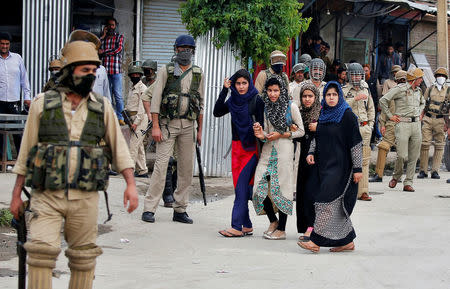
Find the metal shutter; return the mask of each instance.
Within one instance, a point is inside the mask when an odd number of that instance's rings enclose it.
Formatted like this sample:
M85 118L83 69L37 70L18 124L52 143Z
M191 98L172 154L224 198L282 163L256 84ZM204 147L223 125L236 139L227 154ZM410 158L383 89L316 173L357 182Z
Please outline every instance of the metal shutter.
M160 66L169 62L173 54L173 45L176 37L182 34L189 34L181 21L181 17L177 10L179 9L180 5L183 1L175 0L144 0L142 45L142 60L151 59L157 61L159 66Z

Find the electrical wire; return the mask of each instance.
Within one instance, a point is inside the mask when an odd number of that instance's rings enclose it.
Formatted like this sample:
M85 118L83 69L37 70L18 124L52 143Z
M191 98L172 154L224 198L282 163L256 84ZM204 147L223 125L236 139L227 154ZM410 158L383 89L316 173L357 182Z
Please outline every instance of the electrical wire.
M88 0L91 2L97 5L114 10L114 11L118 11L134 15L136 15L138 14L131 11L120 9L104 4L94 0Z

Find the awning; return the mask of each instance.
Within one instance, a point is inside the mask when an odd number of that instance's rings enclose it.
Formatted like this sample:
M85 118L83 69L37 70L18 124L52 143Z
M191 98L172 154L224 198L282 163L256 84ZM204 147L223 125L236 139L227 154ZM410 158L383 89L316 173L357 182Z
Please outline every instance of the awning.
M430 3L430 5L427 4L417 3L415 1L401 0L383 0L383 2L396 4L400 4L406 5L411 9L419 10L425 12L429 14L437 15L437 10L436 6ZM447 11L447 15L450 16L450 12L448 9Z

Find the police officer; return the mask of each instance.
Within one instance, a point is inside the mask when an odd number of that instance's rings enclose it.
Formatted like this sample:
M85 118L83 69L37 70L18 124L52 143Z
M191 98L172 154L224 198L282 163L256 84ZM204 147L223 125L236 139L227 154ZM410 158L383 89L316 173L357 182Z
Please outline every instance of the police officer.
M421 132L420 115L425 106L425 101L423 96L419 87L423 80L423 71L418 68L412 68L407 73L407 83L398 85L392 89L380 99L380 105L382 110L390 120L395 122L395 133L397 153L398 157L395 164L395 168L393 177L389 183L389 188L395 188L403 173L404 162L407 161L406 177L403 183L403 190L413 192L414 190L412 186L416 163L420 153L420 149L422 138ZM389 110L389 103L392 99L395 103L395 114Z
M310 63L312 59L312 58L309 54L305 53L299 57L299 63L302 63L306 65L306 68L304 72L304 79L307 80L310 78L309 75L309 69ZM292 91L289 92L292 93Z
M29 217L28 215L29 239L24 246L28 254L28 289L45 289L52 288L52 269L60 252L61 238L61 227L64 219L64 235L68 245L64 255L68 256L71 273L69 289L92 288L96 259L102 253L102 249L96 245L98 205L98 190L106 190L108 179L107 172L111 156L116 168L121 171L127 183L127 187L124 193L124 204L128 204L128 212L132 212L138 205L138 198L133 175L133 164L112 106L105 98L91 92L96 70L100 63L95 46L90 42L78 40L66 43L62 51L62 61L63 65L56 89L38 95L31 106L25 128L21 149L13 171L17 176L10 207L12 213L17 219L22 202L20 195L23 185L30 186L32 190Z
M431 171L431 178L436 179L440 179L438 172L441 164L445 145L445 124L444 117L449 114L450 102L450 89L446 83L448 77L448 73L447 69L443 67L439 67L434 73L436 81L431 87L427 88L425 95L425 99L426 105L423 113L422 126L422 141L420 157L420 171L417 177L420 178L427 178L429 149L433 139L435 140L432 166Z
M390 78L385 80L384 84L383 82L382 92L382 96L384 96L389 90L397 85L396 77L395 76L397 72L401 70L401 66L399 65L393 65L391 69L390 76Z
M318 88L320 92L320 102L323 98L323 90L326 84L323 80L325 76L326 72L326 66L323 60L319 58L315 58L311 60L309 68L309 73L310 79L305 80L299 87L295 88L293 92L290 92L294 102L300 104L300 93L302 85L308 83L314 84Z
M391 147L395 145L395 122L389 119L383 111L378 118L379 123L380 131L383 137L381 141L377 144L378 150L377 161L376 163L375 174L373 177L369 178L369 182L382 182L387 155L391 148ZM406 83L406 79L407 73L403 70L399 70L395 75L395 79L397 84ZM389 103L389 110L392 114L395 113L395 103L392 99ZM384 84L388 83L389 80L386 80Z
M157 62L150 59L146 59L142 65L142 67L144 72L144 76L142 78L142 82L148 87L152 84L153 84L156 79L157 67Z
M270 59L271 67L263 71L260 71L255 81L255 87L261 94L263 91L265 86L266 80L270 78L273 74L281 75L283 80L285 80L285 87L289 88L289 79L287 75L283 70L286 63L286 55L280 51L276 50L270 54Z
M361 134L363 141L363 165L362 170L363 176L362 180L358 183L358 199L366 201L371 201L372 198L369 195L368 187L369 167L371 151L370 145L370 141L375 120L375 114L374 103L367 84L364 80L365 76L365 73L360 63L352 63L348 65L348 83L343 88L344 97L349 105L351 106L353 112L358 118L360 134Z
M128 95L126 107L125 106L126 112L129 116L132 123L130 128L132 131L130 134L130 153L132 158L135 162L135 177L143 177L148 178L148 169L146 163L146 156L143 141L145 136L142 132L147 128L148 122L148 118L144 108L142 99L141 98L147 88L142 82L141 78L144 73L143 69L136 63L132 63L128 69L128 75L133 85L130 87Z
M176 55L175 60L159 70L151 102L151 110L153 123L152 136L156 144L156 160L150 182L150 186L145 199L142 221L155 222L154 215L163 193L169 159L173 154L175 142L177 146L178 188L174 194L175 202L173 206L174 210L173 221L192 224L193 221L186 212L189 199L189 188L192 182L193 156L194 142L201 143L204 97L204 77L200 67L191 64L196 45L193 37L189 35L180 35L175 41L174 47Z
M49 79L45 85L42 91L44 92L49 90L55 88L56 84L56 80L58 77L60 69L61 71L62 64L60 60L59 59L55 59L51 61L50 60L48 71L49 69L50 74L51 74Z

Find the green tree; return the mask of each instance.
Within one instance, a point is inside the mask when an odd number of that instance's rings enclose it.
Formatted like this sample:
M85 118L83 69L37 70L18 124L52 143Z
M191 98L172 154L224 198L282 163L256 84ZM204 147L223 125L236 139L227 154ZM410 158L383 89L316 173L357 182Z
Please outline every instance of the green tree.
M267 60L271 51L276 50L286 51L289 46L291 38L296 37L299 33L308 29L311 18L302 18L300 10L304 5L296 0L251 0L247 1L237 0L188 0L181 4L180 11L183 23L187 26L187 30L195 37L204 35L213 29L215 33L213 40L215 47L220 48L228 41L234 49L239 50L242 58L246 61L249 57L260 63Z

